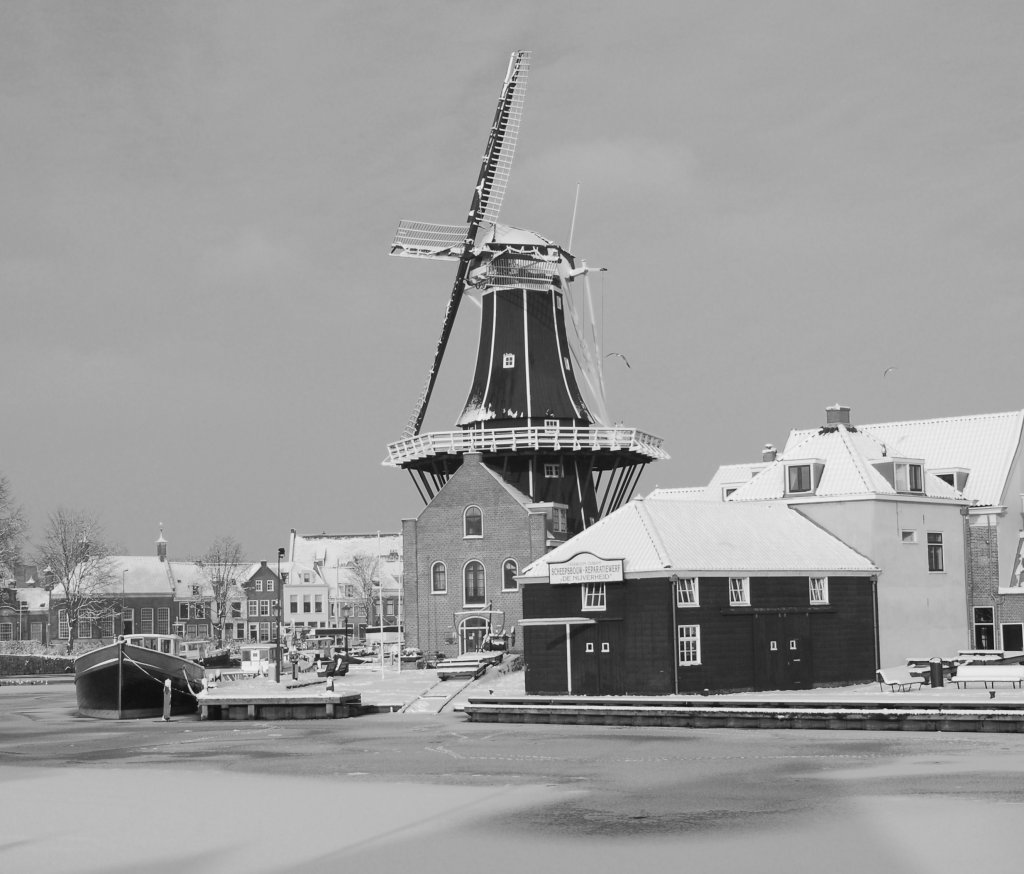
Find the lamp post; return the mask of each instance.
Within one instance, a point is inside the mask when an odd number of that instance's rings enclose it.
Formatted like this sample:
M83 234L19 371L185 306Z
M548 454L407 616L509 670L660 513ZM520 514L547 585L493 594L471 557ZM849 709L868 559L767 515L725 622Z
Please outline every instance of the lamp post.
M350 605L346 603L342 607L342 614L344 622L344 649L346 664L348 664L349 650L349 625Z
M120 633L123 637L125 633L124 621L125 613L125 581L126 569L122 569L122 575L121 608L120 617L121 621L120 624L121 628Z

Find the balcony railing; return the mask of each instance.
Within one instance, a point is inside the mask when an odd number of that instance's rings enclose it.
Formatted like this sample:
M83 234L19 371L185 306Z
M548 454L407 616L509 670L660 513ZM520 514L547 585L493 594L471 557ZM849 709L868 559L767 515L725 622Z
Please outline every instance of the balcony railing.
M670 457L662 447L663 440L633 428L621 427L524 427L515 428L429 432L388 444L388 457L382 464L393 466L402 466L414 461L444 454L460 455L471 452L492 453L539 451L555 453L568 452L582 453L627 451L653 460L666 459Z

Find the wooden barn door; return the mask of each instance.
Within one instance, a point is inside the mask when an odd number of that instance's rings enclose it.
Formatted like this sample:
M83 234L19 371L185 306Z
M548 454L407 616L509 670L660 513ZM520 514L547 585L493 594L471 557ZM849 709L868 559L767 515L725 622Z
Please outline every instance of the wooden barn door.
M586 695L601 695L620 694L618 661L625 654L620 652L621 622L610 621L583 626L572 638L573 694Z
M785 690L810 688L812 681L810 650L810 626L808 613L757 613L754 622L754 685L757 690Z

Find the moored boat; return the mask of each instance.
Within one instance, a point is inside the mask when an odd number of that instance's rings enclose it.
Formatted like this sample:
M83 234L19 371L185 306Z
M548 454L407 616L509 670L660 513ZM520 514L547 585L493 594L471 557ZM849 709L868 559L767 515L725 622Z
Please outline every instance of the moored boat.
M175 635L147 634L132 634L119 641L84 654L75 660L75 682L79 713L84 716L113 719L162 716L164 706L164 683L169 680L171 685L171 715L183 715L197 712L196 692L201 691L205 670L201 665L183 656L182 638Z

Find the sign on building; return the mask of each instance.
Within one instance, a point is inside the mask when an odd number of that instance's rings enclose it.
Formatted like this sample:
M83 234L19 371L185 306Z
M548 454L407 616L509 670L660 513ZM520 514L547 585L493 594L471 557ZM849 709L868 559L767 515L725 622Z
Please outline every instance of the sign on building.
M603 559L589 552L582 552L563 562L549 564L549 579L551 584L577 584L619 582L623 581L623 559Z

